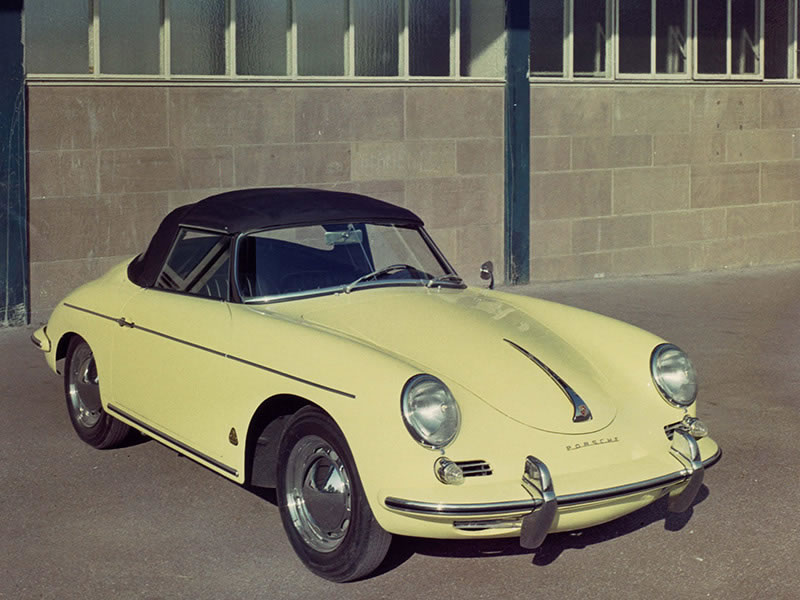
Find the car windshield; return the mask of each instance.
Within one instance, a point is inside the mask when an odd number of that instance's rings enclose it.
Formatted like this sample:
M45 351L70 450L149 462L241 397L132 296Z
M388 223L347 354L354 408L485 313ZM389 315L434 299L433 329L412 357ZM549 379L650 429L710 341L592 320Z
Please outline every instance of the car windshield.
M301 295L352 291L366 287L394 285L421 285L455 287L463 286L461 280L433 246L420 228L366 223L303 226L262 231L242 236L239 242L237 257L237 282L242 299L246 302L258 302Z

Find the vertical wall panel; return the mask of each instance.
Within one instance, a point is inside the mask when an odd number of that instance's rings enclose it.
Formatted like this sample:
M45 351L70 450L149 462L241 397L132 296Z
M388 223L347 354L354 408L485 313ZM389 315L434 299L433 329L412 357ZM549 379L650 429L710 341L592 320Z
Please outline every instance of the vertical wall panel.
M24 325L27 321L28 303L27 208L25 186L25 117L22 24L22 0L10 0L0 12L0 56L4 57L0 64L0 166L0 225L0 327Z

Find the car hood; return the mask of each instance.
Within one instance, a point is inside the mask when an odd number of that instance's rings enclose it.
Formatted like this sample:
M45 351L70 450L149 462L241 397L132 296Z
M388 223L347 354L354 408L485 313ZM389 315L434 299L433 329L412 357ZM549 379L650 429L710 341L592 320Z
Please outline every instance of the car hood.
M326 302L293 303L299 310L294 316L308 322L352 336L399 356L411 363L462 386L505 415L521 423L544 431L573 434L590 433L604 428L614 420L617 408L604 373L579 349L560 338L552 323L545 324L533 314L522 311L498 297L473 290L400 290L396 289L365 290L327 298ZM578 422L573 420L576 413L574 404L567 392L570 388L586 403L592 418Z

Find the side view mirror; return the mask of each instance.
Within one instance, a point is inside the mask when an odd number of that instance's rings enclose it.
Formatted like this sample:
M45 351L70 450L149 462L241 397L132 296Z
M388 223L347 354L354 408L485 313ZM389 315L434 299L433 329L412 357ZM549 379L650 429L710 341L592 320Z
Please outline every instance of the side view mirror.
M480 270L480 275L481 279L485 280L489 280L488 289L494 289L494 284L493 265L492 261L486 261L481 265Z

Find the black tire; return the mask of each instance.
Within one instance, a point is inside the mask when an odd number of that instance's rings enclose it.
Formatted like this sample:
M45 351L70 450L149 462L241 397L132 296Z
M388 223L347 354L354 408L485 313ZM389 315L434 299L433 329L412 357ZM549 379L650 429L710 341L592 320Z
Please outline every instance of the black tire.
M67 409L73 426L77 434L83 441L96 448L103 449L115 447L122 443L130 433L130 426L108 415L104 410L100 398L98 371L92 351L87 342L78 336L73 336L68 345L64 370L64 384Z
M293 548L306 567L319 576L332 581L343 582L361 578L375 570L386 556L392 536L377 523L367 501L349 448L342 432L331 418L315 407L305 407L292 416L280 442L278 456L277 498L283 524Z

